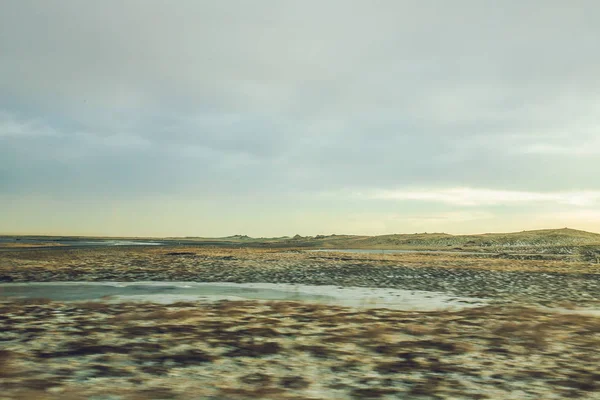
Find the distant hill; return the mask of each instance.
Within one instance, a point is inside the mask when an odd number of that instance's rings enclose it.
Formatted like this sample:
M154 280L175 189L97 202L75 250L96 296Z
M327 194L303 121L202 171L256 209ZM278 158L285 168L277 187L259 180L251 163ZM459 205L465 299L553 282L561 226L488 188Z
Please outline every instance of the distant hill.
M393 234L374 236L340 235L328 235L306 236L296 235L292 237L264 238L254 238L243 235L237 235L221 238L199 238L188 242L219 244L224 245L229 244L256 247L298 247L330 249L459 249L465 250L490 249L498 250L509 249L546 248L592 246L600 246L600 234L565 228L526 231L510 233L491 233L467 235L455 235L444 233Z
M445 248L449 247L474 248L499 247L528 247L567 246L600 245L600 234L593 233L571 229L550 229L548 230L539 230L510 233L492 233L472 235L453 235L442 233L402 234L386 235L366 237L341 237L336 240L324 239L322 244L326 247L335 246L362 248Z
M297 234L292 237L287 236L274 238L253 238L246 235L236 235L218 238L206 238L196 237L152 239L167 244L176 244L229 247L280 248L345 249L404 249L477 251L572 254L579 252L592 254L591 258L600 257L600 234L565 228L527 231L508 233L492 233L468 235L453 235L445 233L426 233L381 235L377 236L333 235L301 236ZM0 244L23 240L44 242L55 241L68 242L92 239L88 237L17 236L16 236L0 236ZM144 240L141 238L118 238L126 240ZM96 239L116 239L106 237Z

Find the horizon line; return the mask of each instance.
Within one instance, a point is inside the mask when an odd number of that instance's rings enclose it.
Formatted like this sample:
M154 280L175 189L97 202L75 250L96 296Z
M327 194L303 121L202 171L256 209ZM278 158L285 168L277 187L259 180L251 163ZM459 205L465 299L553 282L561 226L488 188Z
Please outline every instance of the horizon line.
M183 236L150 236L136 235L130 236L108 235L78 234L59 234L37 233L0 233L0 237L44 237L97 238L120 239L192 239L196 238L201 239L219 239L244 236L253 239L270 239L287 237L292 238L296 235L307 238L313 238L319 236L331 237L332 236L359 236L371 237L397 235L412 235L435 234L441 234L453 236L462 236L519 233L528 232L551 231L570 230L600 235L600 232L591 231L566 227L561 228L550 228L528 229L517 231L504 231L454 234L445 232L425 232L403 233L389 233L369 235L367 234L344 234L340 233L307 235L299 235L299 234L275 236L254 236L243 234L237 234L222 236L193 236L189 235Z

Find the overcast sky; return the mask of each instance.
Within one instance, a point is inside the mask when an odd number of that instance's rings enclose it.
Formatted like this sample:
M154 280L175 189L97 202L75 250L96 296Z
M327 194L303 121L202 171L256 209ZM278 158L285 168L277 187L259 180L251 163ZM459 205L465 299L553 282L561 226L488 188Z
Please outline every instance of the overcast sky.
M308 235L338 233L367 234L430 232L469 233L569 227L600 232L600 23L600 4L597 0L456 1L312 0L201 1L115 0L0 0L0 233L168 236L217 236L239 234L255 236Z

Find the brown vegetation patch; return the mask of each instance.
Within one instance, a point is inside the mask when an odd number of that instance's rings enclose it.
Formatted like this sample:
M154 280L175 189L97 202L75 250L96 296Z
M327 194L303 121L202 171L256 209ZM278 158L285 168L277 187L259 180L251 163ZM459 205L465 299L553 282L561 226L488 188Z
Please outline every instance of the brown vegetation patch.
M140 400L143 399L172 399L177 397L177 394L171 388L165 387L153 387L151 388L146 388L139 390L137 394Z
M419 362L411 358L397 361L387 362L381 363L376 365L374 369L378 372L382 374L389 374L413 371L417 369L421 369L423 365Z
M356 388L351 391L350 395L356 399L376 399L380 398L384 396L397 394L398 390L393 389L389 388Z
M133 338L146 336L151 334L155 335L190 334L197 334L200 330L199 326L192 325L175 325L168 324L164 325L150 325L152 326L141 325L127 326L122 329L122 335L127 338Z
M332 348L320 345L296 345L293 349L303 352L307 352L312 356L316 358L323 358L321 359L331 358L339 352Z
M179 252L168 252L164 254L167 256L196 256L197 254L193 252L183 252L177 251Z
M109 365L101 364L96 364L89 367L92 371L92 376L97 378L112 377L122 377L126 376L131 375L131 372L125 369L113 367Z
M225 396L224 398L229 400L256 399L282 399L281 395L286 391L280 388L275 387L271 387L263 386L265 387L251 388L221 388L219 394Z
M20 370L18 366L17 361L19 359L19 355L12 351L3 349L0 349L0 378L4 378L13 376L17 374Z
M287 376L280 378L279 383L282 386L289 389L302 389L306 388L311 385L310 384L306 379L300 376Z
M180 353L171 354L159 353L144 353L136 354L135 357L138 362L147 362L149 361L161 364L165 364L170 363L176 366L188 366L201 364L213 361L216 358L203 351L195 349L191 349Z
M278 342L272 341L266 342L241 342L236 344L236 348L227 352L225 355L231 357L260 357L272 355L277 354L282 351L282 346Z
M130 347L124 346L102 345L92 341L74 341L66 343L63 350L53 351L41 351L37 352L37 357L42 358L50 358L71 357L86 356L91 355L112 353L123 354L127 354L132 351Z
M243 383L251 385L265 385L269 384L272 380L272 377L263 373L260 373L256 372L258 373L253 373L240 377L239 380Z

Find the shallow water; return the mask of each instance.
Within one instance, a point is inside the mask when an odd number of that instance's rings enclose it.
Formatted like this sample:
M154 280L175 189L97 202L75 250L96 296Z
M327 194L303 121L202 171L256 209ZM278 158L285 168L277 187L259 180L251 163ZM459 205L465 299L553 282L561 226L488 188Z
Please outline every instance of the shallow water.
M47 282L42 283L24 283L0 284L0 297L21 298L44 298L61 301L77 301L105 299L115 301L148 301L166 303L181 301L202 301L235 300L276 300L303 301L334 305L375 308L388 308L406 310L422 310L456 309L486 305L485 299L452 296L439 292L417 291L381 288L343 287L261 283L245 283L239 284L226 282L210 283L180 282Z
M73 242L71 243L67 242L66 244L72 245L91 246L153 246L162 245L165 243L159 242L145 242L139 241L117 240L103 240L101 241L91 241Z
M352 253L381 254L409 253L420 253L453 254L482 254L482 252L465 251L433 250L425 250L391 249L316 249L314 250L308 250L308 252L329 252Z
M163 241L152 241L130 240L106 239L35 239L25 238L16 240L15 238L7 237L0 237L0 243L12 243L25 245L30 244L48 243L55 245L61 245L61 247L81 247L126 246L153 246L164 245L167 243Z

